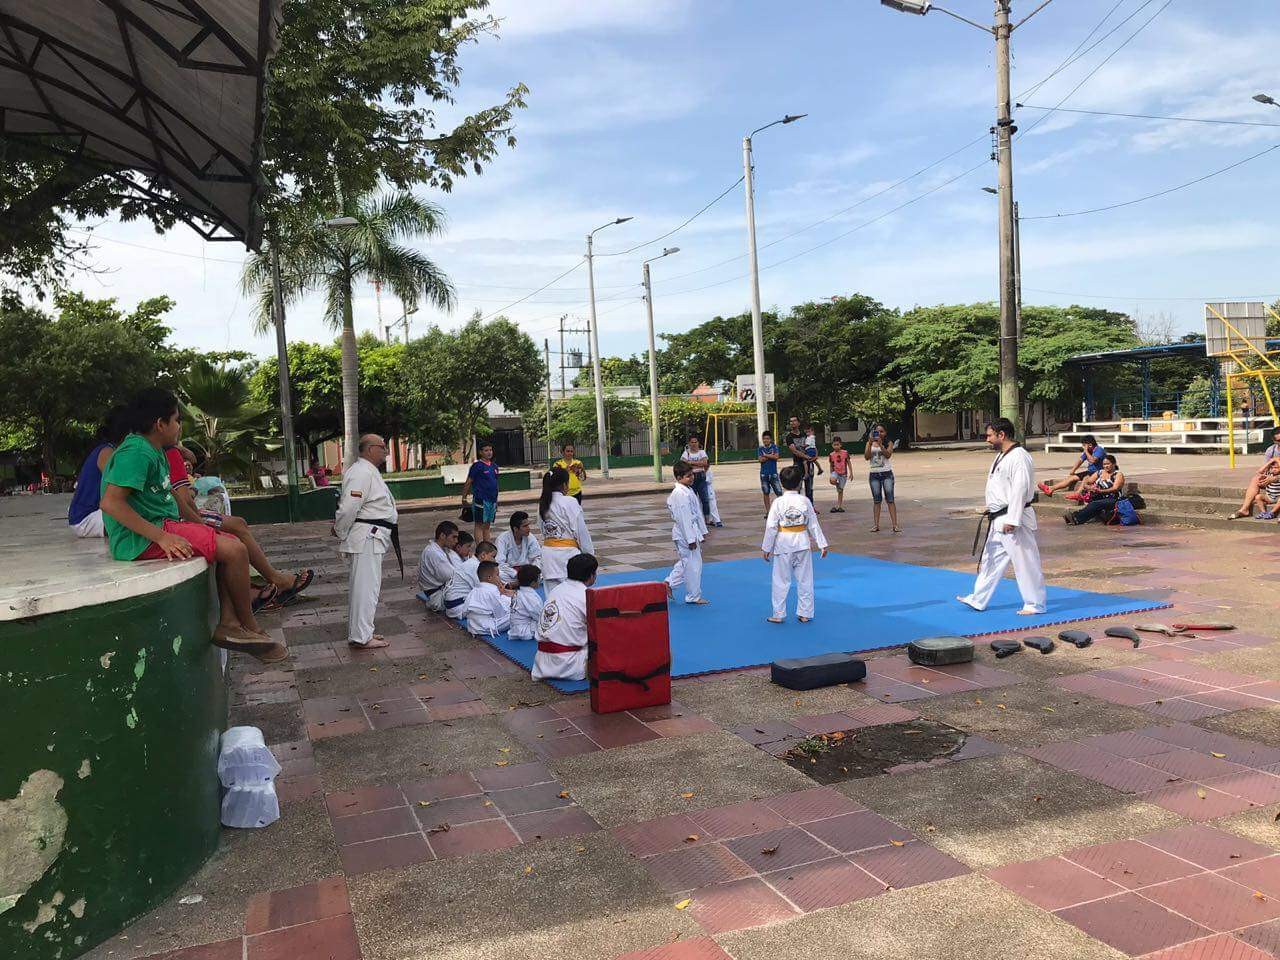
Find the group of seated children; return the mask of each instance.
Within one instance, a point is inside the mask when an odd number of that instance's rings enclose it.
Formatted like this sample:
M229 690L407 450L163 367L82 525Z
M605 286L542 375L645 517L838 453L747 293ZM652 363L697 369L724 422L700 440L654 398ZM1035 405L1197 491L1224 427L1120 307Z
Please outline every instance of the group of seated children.
M1241 506L1238 510L1229 515L1229 519L1240 519L1256 515L1256 519L1271 520L1280 517L1280 429L1276 429L1274 436L1274 443L1265 451L1263 464L1251 479Z

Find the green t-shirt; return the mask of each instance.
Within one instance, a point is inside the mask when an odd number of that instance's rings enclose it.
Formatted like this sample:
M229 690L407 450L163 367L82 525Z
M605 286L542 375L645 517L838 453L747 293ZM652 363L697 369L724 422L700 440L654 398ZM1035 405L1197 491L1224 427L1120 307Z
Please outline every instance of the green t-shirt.
M161 527L166 519L177 521L180 515L177 504L170 490L169 467L164 453L138 433L127 436L108 461L102 477L101 491L104 495L109 483L130 490L127 502L145 520ZM112 556L119 560L134 560L151 545L151 541L125 527L113 518L104 514L105 527Z

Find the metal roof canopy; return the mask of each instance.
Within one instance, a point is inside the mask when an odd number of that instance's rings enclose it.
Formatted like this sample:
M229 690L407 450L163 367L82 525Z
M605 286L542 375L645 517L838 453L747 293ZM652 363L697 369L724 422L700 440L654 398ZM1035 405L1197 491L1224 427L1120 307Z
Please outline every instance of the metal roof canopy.
M1075 366L1098 366L1117 363L1149 361L1174 356L1186 355L1205 359L1205 340L1189 342L1157 345L1097 353L1076 355L1067 359L1064 364ZM1270 340L1268 349L1280 349L1280 340Z
M260 152L266 67L275 51L282 0L0 0L0 137L41 139L60 151L92 158L136 192L172 209L208 240L238 240L256 249L262 236L258 208ZM128 172L137 170L153 180L151 185Z

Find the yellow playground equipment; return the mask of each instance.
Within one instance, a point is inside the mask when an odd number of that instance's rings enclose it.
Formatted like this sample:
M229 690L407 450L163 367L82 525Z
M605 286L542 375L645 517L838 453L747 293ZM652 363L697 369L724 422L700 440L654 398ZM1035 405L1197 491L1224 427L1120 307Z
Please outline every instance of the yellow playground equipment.
M750 421L754 429L756 414L753 410L737 412L708 412L704 428L703 446L710 453L712 464L719 464L720 440L721 431L720 424L722 420L732 423L746 419ZM777 411L772 409L769 413L775 443L778 442ZM757 445L753 440L752 447Z
M1274 378L1280 378L1280 366L1276 361L1280 356L1280 350L1272 351L1267 350L1266 324L1268 315L1280 321L1280 316L1263 302L1206 303L1206 355L1219 358L1222 364L1226 388L1229 460L1230 467L1234 468L1236 454L1233 394L1237 385L1249 386L1256 381L1265 399L1274 424L1280 424L1269 382Z

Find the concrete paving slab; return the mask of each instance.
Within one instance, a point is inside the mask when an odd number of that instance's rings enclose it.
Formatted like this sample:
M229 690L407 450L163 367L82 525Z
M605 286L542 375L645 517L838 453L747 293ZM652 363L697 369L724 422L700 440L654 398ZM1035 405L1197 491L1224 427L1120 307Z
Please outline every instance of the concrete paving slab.
M260 728L267 744L306 739L305 725L300 703L295 701L282 703L244 704L229 708L228 726L248 725Z
M944 765L921 772L857 780L836 786L846 795L916 833L932 845L978 870L1008 863L1048 856L1076 847L1132 836L1185 822L1171 812L1020 755L1003 755Z
M1280 747L1280 708L1262 708L1237 711L1197 721L1196 725L1213 730L1276 747Z
M1261 680L1280 680L1280 643L1266 646L1253 647L1215 654L1201 658L1200 662L1209 667L1257 677ZM1230 633L1225 633L1223 638L1230 639Z
M1216 828L1228 831L1256 843L1275 848L1280 849L1280 803L1273 803L1268 805L1256 806L1236 814L1214 821L1211 825Z
M671 814L690 812L814 787L814 782L729 733L704 733L690 736L657 740L555 761L550 765L577 802L604 827L640 822Z
M1118 732L1152 725L1152 714L1037 683L1028 683L1006 688L954 695L912 702L911 706L924 716L944 722L989 739L1015 746L1033 746L1095 734Z
M697 924L655 885L641 865L607 834L530 844L520 849L432 863L360 877L351 881L351 897L364 960L522 960L532 957L572 957L584 960L606 960L630 951L700 934Z
M368 732L354 736L338 737L317 741L313 748L325 790L331 792L353 789L370 784L408 783L451 772L489 769L502 760L512 765L535 759L533 753L516 739L495 716L479 716L415 726Z
M678 699L689 708L724 727L732 727L765 720L839 712L866 706L874 701L855 686L840 685L809 691L791 691L771 683L767 674L739 674L722 677L709 677L704 682L681 685L676 694Z
M446 663L437 655L381 662L375 664L353 663L302 670L297 672L297 684L300 695L305 699L357 694L383 687L409 685L445 679L449 671Z
M736 960L828 960L835 957L869 960L1006 960L1015 956L1022 960L1119 960L1123 955L981 876L967 876L893 892L771 926L721 936L716 939Z

